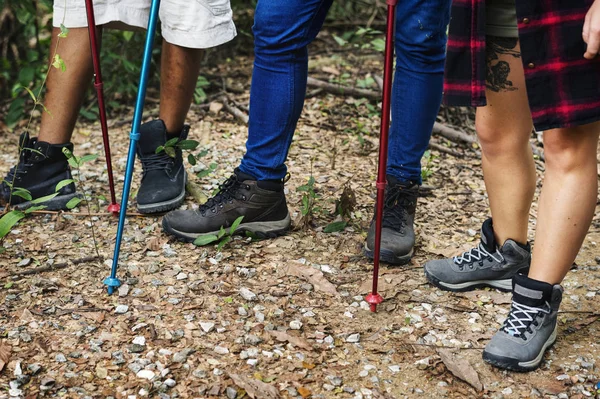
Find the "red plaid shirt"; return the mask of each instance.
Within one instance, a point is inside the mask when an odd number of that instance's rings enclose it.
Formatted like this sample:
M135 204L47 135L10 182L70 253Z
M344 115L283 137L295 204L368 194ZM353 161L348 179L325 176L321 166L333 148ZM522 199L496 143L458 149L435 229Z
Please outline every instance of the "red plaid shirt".
M529 103L535 127L539 131L555 128L576 126L600 120L600 55L593 60L584 60L585 44L582 38L582 30L585 16L594 0L530 0L516 2L520 43ZM448 42L444 91L445 103L449 105L461 105L482 106L486 105L485 92L485 0L454 0Z

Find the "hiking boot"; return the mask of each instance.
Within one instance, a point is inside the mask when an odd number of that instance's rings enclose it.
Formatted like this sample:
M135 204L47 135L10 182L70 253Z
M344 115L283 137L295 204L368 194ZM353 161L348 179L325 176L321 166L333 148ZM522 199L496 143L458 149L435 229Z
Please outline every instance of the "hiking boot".
M153 120L140 126L140 139L137 145L137 152L142 164L143 172L141 183L137 195L137 208L140 213L153 213L164 212L178 208L183 203L185 196L186 172L183 163L182 151L179 147L175 147L175 157L171 157L164 150L157 154L156 150L159 146L163 146L172 137L168 137L166 127L162 120ZM190 126L186 124L178 136L179 140L186 140Z
M523 275L516 275L513 281L513 299L510 311L500 330L494 335L483 351L483 360L499 368L517 371L530 371L539 367L545 352L556 340L557 332L557 314L561 302L563 290L560 285L553 285L528 278Z
M10 185L13 184L15 189L20 188L28 190L33 200L54 194L58 183L72 178L67 159L63 152L63 147L73 152L73 147L71 143L56 145L38 141L36 137L30 138L28 132L20 135L19 143L20 153L18 165L10 169L0 186L0 208L10 203L10 206L19 209L25 209L34 205L44 205L46 210L57 210L66 209L66 204L73 198L77 196L75 186L72 182L61 188L58 195L42 203L34 204L29 200L16 195L11 195Z
M253 177L236 169L233 175L224 182L219 188L219 192L196 210L180 210L168 213L163 219L162 225L165 232L174 236L183 241L193 241L201 235L210 234L217 234L222 227L229 228L239 216L244 216L241 223L237 228L236 232L249 232L260 238L270 238L281 234L289 229L291 221L286 202L284 191L284 183L280 181L258 181Z
M424 266L424 271L427 279L434 285L444 290L459 292L487 286L506 291L512 290L512 277L519 273L527 274L531 259L531 248L529 244L523 245L509 239L500 247L496 241L493 229L492 219L488 219L482 224L481 235L481 241L478 246L458 256L451 258L429 261Z
M408 186L400 184L398 180L392 176L387 176L387 180L388 184L385 190L384 206L381 239L380 260L392 264L396 264L400 265L408 263L412 258L415 241L414 224L415 213L418 195L419 187L415 184ZM375 236L376 225L374 216L369 229L364 250L366 256L371 259L374 259Z

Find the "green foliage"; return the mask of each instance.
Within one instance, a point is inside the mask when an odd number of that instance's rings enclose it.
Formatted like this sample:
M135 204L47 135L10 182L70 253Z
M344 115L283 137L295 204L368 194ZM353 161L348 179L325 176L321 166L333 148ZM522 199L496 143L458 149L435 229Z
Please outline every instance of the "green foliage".
M422 158L422 164L421 177L423 182L427 181L433 174L434 173L433 168L433 164L434 166L433 160L438 157L431 153L431 151L427 150L424 154Z
M194 242L194 245L199 246L203 246L208 245L214 243L218 241L217 251L221 251L223 247L231 241L233 236L236 232L244 217L245 216L239 216L233 223L230 227L226 229L222 226L217 234L207 234L199 236Z

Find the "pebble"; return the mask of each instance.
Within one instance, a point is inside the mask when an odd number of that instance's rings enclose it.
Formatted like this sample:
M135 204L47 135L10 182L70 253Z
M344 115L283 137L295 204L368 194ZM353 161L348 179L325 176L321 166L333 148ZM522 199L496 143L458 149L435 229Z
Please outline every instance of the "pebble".
M512 388L508 387L502 390L502 392L503 395L511 395L513 391L512 392Z
M243 299L247 300L248 301L254 301L257 299L257 295L248 289L248 288L243 287L241 288L240 288L239 292Z
M117 305L117 307L115 309L115 313L118 314L123 314L127 313L129 309L128 305Z
M223 355L228 354L229 352L228 348L220 346L215 346L214 351L215 353Z
M31 262L31 258L25 258L16 265L20 267L28 266Z
M165 379L164 383L166 386L171 388L175 386L176 385L176 381L173 379L170 378L166 380Z
M361 370L359 373L359 377L364 377L368 376L369 373L368 370Z
M303 323L297 320L294 320L290 322L289 325L292 330L300 330L302 327Z
M66 358L64 354L60 353L56 355L56 361L60 363L62 363L66 362Z
M260 344L263 340L259 337L255 335L248 335L244 338L244 342L249 345L256 345Z
M353 343L358 343L360 340L360 334L358 333L357 333L349 335L346 339L346 342Z
M388 366L389 370L393 373L398 373L400 370L400 366L398 365L391 365L393 366Z
M239 307L238 310L238 315L242 316L244 317L248 315L247 310L243 307Z
M144 336L136 336L133 341L132 343L138 345L145 346L146 344L146 340Z
M566 374L562 374L558 376L555 378L559 381L562 381L570 379L570 377Z
M237 395L237 391L235 388L231 387L227 387L226 392L226 396L230 399L236 399Z
M166 356L169 356L173 354L172 351L171 351L167 349L159 349L159 354Z
M150 380L151 380L155 377L155 373L154 372L150 370L142 369L135 375L139 378Z
M176 277L177 280L184 280L188 278L188 275L186 273L182 272L180 272Z
M210 322L201 322L199 323L201 328L204 332L209 333L214 330L215 324L216 323Z
M128 295L129 291L130 290L129 285L125 284L123 285L121 285L118 289L118 293L119 297L124 297Z
M176 353L173 356L173 362L180 363L184 363L189 355L195 352L195 350L191 348L188 348Z
M247 362L248 365L252 366L256 366L258 362L258 359L248 359Z
M323 389L325 389L327 391L333 391L335 388L336 387L330 384L323 384Z

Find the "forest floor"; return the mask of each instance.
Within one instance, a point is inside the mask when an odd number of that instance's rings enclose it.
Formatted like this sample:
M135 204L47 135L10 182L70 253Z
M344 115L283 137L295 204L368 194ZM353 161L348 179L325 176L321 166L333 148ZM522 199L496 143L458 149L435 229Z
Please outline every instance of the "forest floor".
M137 164L118 272L124 285L110 297L101 281L109 274L118 220L99 208L89 217L85 205L71 212L36 214L18 224L3 243L7 250L0 258L0 397L213 398L363 398L452 397L521 398L527 397L578 398L596 396L595 384L600 380L600 315L596 296L600 296L600 211L595 219L571 273L567 276L556 345L546 354L540 370L526 374L499 371L482 362L480 353L509 310L510 294L489 289L459 294L442 292L426 282L421 266L428 260L457 254L477 243L488 209L477 145L457 144L435 135L433 141L455 155L435 150L423 162L428 190L419 200L416 221L417 245L413 261L405 267L382 267L380 285L385 302L372 314L362 298L370 291L372 264L361 254L374 204L379 119L377 102L310 90L287 163L291 177L285 188L297 228L277 239L254 241L240 236L217 252L214 246L200 247L171 240L161 232L161 216L135 216L135 193L142 169ZM216 164L213 173L192 179L208 196L236 167L244 152L247 128L214 102L210 108L195 106L190 113L191 136L207 154L187 170L197 172ZM381 70L380 57L321 52L312 58L310 75L325 81L365 79ZM99 124L80 123L74 135L75 153L101 155L78 172L79 187L90 194L109 197ZM242 58L210 70L212 75L225 76L230 97L243 109L247 103L252 59ZM127 152L129 124L114 118L110 124L115 173L120 194ZM347 228L340 232L324 233L323 228L335 220L334 211L345 186L357 197ZM465 110L441 110L439 120L473 135L473 116ZM16 162L17 133L4 133L0 139L0 170L5 171ZM297 188L308 183L311 173L315 180L314 217L309 223L299 222L303 195ZM24 276L14 275L37 267L61 264L96 254L95 246L104 259ZM534 229L537 206L531 208L530 231ZM147 102L148 116L157 110L156 101ZM541 185L544 163L537 160L538 178ZM189 196L184 207L197 206Z

